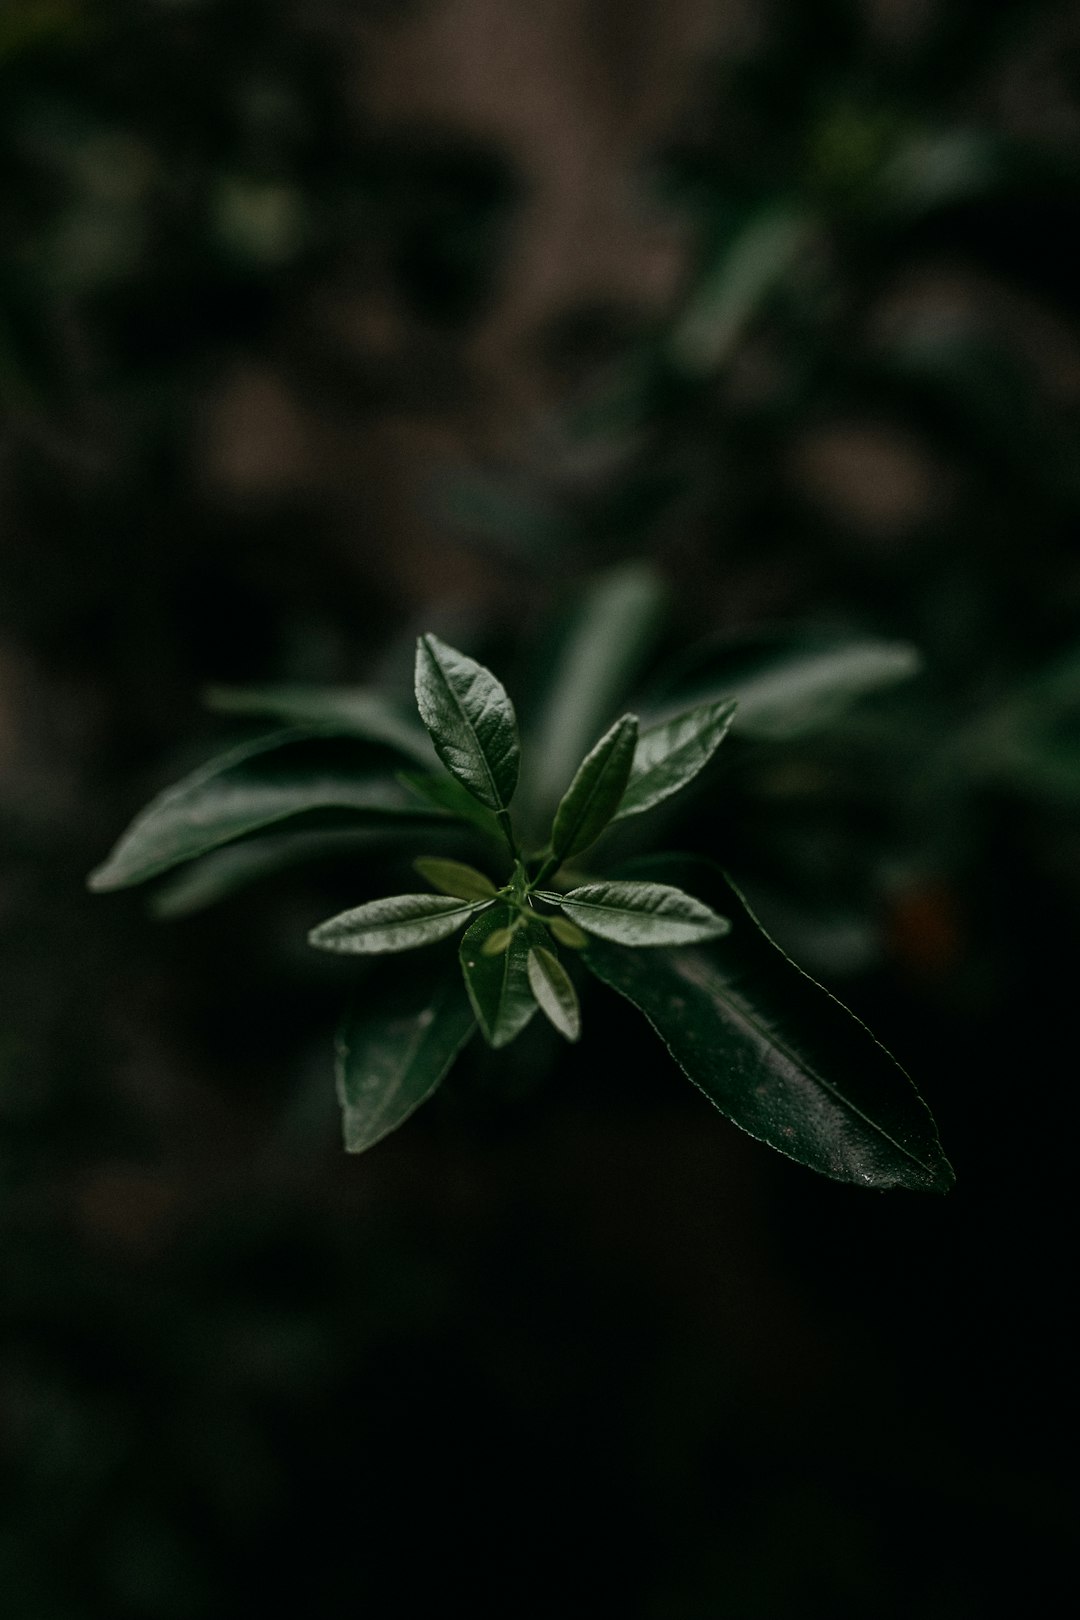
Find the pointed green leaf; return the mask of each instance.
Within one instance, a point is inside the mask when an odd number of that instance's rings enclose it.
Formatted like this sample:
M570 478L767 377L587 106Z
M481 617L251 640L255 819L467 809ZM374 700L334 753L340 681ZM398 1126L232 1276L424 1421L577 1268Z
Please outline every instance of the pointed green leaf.
M536 945L529 950L527 960L529 983L540 1009L559 1033L572 1043L580 1037L581 1025L578 998L572 982L554 953L542 946Z
M492 1047L498 1048L508 1043L525 1027L537 1010L537 1004L529 983L527 965L529 945L528 929L517 929L504 952L488 955L484 946L499 930L509 928L515 916L509 907L498 904L480 914L466 933L459 949L465 983L477 1020L486 1039Z
M204 694L207 705L217 713L273 719L282 724L296 726L315 725L392 747L424 766L433 766L431 744L426 732L416 722L415 713L405 712L382 694L362 688L278 685L252 688L212 687Z
M407 772L399 773L398 780L413 794L424 803L470 824L501 845L502 835L496 816L481 804L454 778L441 771L437 774L425 775Z
M734 698L699 705L670 720L646 729L638 738L628 783L614 819L618 820L646 811L682 789L704 768L730 728L737 707Z
M287 730L252 740L213 760L156 797L127 829L104 864L88 878L93 890L111 890L133 885L239 838L294 817L328 811L420 819L426 815L391 773L370 763L373 752L354 742L330 739L305 731Z
M556 811L551 836L551 852L560 864L590 846L610 823L623 796L631 769L637 737L636 716L626 715L614 724L584 759Z
M728 932L731 923L708 906L679 889L665 884L619 880L589 884L550 899L557 900L571 920L593 936L631 947L678 946L718 937Z
M455 860L429 857L422 857L413 862L414 869L435 888L444 894L468 900L484 900L494 898L497 892L495 885L487 876L470 865Z
M723 902L738 913L730 939L674 951L638 953L603 942L591 943L584 958L594 973L644 1012L684 1072L721 1112L751 1135L827 1176L869 1187L946 1191L954 1175L942 1152L932 1118L904 1071L853 1014L800 970L763 933L733 886L717 885Z
M531 820L527 832L535 842L543 837L566 784L593 739L612 713L617 712L657 637L666 613L668 588L654 569L636 562L609 569L575 596L574 606L560 630L545 639L546 666L537 670L537 684L543 692L539 710L529 725L520 802L521 811Z
M484 667L429 634L418 639L416 662L416 696L420 715L431 736L437 754L451 774L464 785L478 801L494 812L507 809L517 783L520 753L514 709L502 684Z
M512 927L504 927L497 929L486 938L482 947L483 955L488 956L502 955L509 947L515 936L516 930Z
M404 1122L435 1090L477 1026L456 968L448 972L444 964L438 974L418 976L411 966L407 976L378 971L365 981L360 997L342 1021L336 1041L336 1072L338 1096L343 1112L344 1145L349 1153L359 1153L375 1144Z
M380 954L406 950L435 942L452 934L480 909L480 905L438 895L421 894L392 896L370 902L337 915L314 928L308 935L309 943L317 948L352 954Z

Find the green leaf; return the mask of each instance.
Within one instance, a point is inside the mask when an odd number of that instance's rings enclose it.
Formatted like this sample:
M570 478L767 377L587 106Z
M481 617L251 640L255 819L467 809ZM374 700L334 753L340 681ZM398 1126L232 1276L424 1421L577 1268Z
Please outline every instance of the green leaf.
M434 808L451 815L474 826L481 832L502 845L502 835L498 821L493 813L482 805L454 778L443 773L424 775L402 771L397 778L420 800Z
M542 946L537 945L528 950L527 969L530 987L541 1010L556 1030L571 1042L577 1041L581 1031L580 1010L577 995L572 982L554 953Z
M691 654L669 682L671 701L682 706L690 699L702 702L726 698L738 701L734 730L737 735L777 741L801 736L831 725L858 699L916 675L922 666L919 652L909 643L840 632L779 630L728 636Z
M614 724L583 760L556 811L551 836L551 853L559 864L588 848L610 823L623 796L631 769L638 732L636 716L626 715Z
M628 783L614 819L619 820L646 811L682 789L704 768L730 728L737 704L733 698L699 705L672 719L647 729L638 738Z
M412 967L406 977L378 972L366 980L358 1000L343 1019L336 1041L336 1072L338 1096L343 1112L344 1145L349 1153L363 1152L397 1128L434 1092L477 1026L457 971L447 972L444 965L440 974L418 976Z
M765 935L733 887L712 879L739 920L729 940L673 951L651 952L646 956L602 942L590 944L584 959L596 975L643 1011L683 1071L722 1113L751 1135L825 1175L867 1187L946 1191L955 1180L928 1110L895 1060L845 1007L801 971Z
M308 731L287 730L256 739L214 759L155 798L132 823L103 864L89 877L89 887L101 891L131 886L232 841L294 817L329 811L421 819L425 814L391 773L365 764L371 753L355 742L336 741Z
M612 713L616 712L654 644L666 611L668 590L657 572L637 562L608 570L580 594L577 605L551 648L550 667L538 674L545 695L529 728L521 796L523 812L535 823L528 830L537 841L542 837L566 784L593 739Z
M479 909L480 905L438 895L422 894L394 896L375 900L332 917L309 932L309 943L317 948L352 954L379 954L406 950L435 942L452 934Z
M488 877L470 865L450 859L423 857L413 861L414 869L435 888L444 894L468 900L484 900L494 898L497 892L496 887Z
M460 957L465 983L474 1012L486 1040L494 1048L502 1047L517 1036L536 1012L537 1004L529 983L527 965L529 946L528 929L517 929L502 954L485 954L485 945L499 930L510 928L515 916L508 906L498 904L480 914L467 931L460 946Z
M416 723L415 714L406 713L381 694L362 688L279 685L253 688L211 687L205 694L207 705L217 713L273 719L285 725L316 725L392 747L416 760L421 766L433 766L429 735Z
M483 955L488 956L500 955L506 951L515 937L516 931L515 927L506 927L497 929L486 938L482 947Z
M429 634L418 639L416 662L416 697L420 714L444 765L480 803L497 812L507 809L515 789L519 772L520 753L514 709L504 687L486 668Z
M572 921L593 936L635 948L683 945L719 937L731 929L727 919L676 887L658 883L615 880L581 886L561 896L543 894L542 898L557 901Z

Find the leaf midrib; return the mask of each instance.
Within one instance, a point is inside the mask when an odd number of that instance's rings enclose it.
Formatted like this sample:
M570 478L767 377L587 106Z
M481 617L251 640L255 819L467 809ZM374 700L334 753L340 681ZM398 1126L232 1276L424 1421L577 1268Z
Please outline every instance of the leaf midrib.
M487 753L475 726L442 666L429 644L425 640L425 646L441 681L474 744L495 801L499 809L505 811L507 804L496 781L487 757ZM478 678L475 674L470 683L470 691Z

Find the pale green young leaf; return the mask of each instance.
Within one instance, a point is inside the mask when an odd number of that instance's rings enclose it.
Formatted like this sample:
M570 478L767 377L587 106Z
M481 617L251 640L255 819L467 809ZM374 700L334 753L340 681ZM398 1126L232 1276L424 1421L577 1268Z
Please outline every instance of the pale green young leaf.
M581 1030L580 1009L574 985L554 953L543 946L535 945L528 951L527 966L529 983L538 1005L553 1027L569 1041L574 1042L579 1038Z
M613 819L618 820L644 812L681 790L704 768L729 730L736 710L736 700L728 699L701 704L665 722L647 729L639 735L625 792Z
M292 728L247 742L216 758L157 796L132 822L107 859L88 879L93 890L112 890L141 883L177 865L257 831L294 818L328 812L420 820L431 813L423 810L390 772L371 764L371 753L358 744Z
M438 941L454 933L481 908L483 903L470 903L442 895L420 894L393 896L372 901L334 916L309 932L309 943L317 948L344 953L369 955L403 951Z
M669 885L663 884L617 880L581 886L559 897L558 902L570 919L588 933L624 946L637 947L679 946L718 937L728 932L731 923L702 902Z
M520 755L515 712L504 687L490 671L429 633L418 639L416 661L416 697L420 714L440 759L449 771L480 803L497 812L507 810L517 783Z
M446 895L468 900L485 900L494 898L497 892L494 883L484 874L468 864L454 860L434 857L420 857L413 862L414 869L436 889Z
M336 1075L346 1151L363 1152L397 1128L435 1091L477 1025L456 968L443 966L438 974L385 974L381 968L366 981L356 1002L343 1020L336 1039Z
M632 765L638 732L637 718L627 714L613 725L583 760L556 811L551 834L551 854L559 864L590 847L610 823L624 794Z
M509 929L515 917L508 906L497 904L479 915L466 932L460 947L460 957L465 983L477 1020L488 1043L495 1049L506 1045L525 1027L537 1010L537 1003L528 980L527 960L529 947L528 929L515 929L505 949L496 954L488 954L484 946L501 930Z
M580 950L588 944L588 937L574 924L570 922L568 918L560 916L546 916L544 921L551 933L558 942L569 948Z

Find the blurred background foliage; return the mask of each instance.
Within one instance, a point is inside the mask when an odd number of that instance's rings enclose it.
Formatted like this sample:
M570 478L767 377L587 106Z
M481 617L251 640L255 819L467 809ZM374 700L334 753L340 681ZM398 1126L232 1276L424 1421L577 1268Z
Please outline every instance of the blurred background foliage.
M502 1613L602 1612L653 1617L974 1616L1054 1590L1073 1519L1071 1454L1060 1413L1071 1375L1062 1278L1076 1119L1070 1018L1080 886L1080 671L1078 191L1080 19L1071 5L962 0L556 1L7 0L0 11L0 884L0 1591L18 1620L230 1615L273 1596L326 1616L454 1599ZM406 1131L357 1162L340 1154L327 1052L343 975L302 946L307 924L363 894L379 853L334 854L165 928L134 899L89 899L82 884L133 810L223 735L200 701L209 684L400 681L416 629L434 628L494 661L515 694L551 660L552 626L605 569L663 580L670 615L637 672L646 689L664 657L681 656L684 682L797 626L902 639L921 650L923 673L807 734L739 745L671 838L718 853L749 886L775 934L888 1041L932 1103L961 1181L948 1202L866 1196L816 1180L736 1135L639 1039L629 1082L602 1054L621 1040L618 1012L596 997L583 1045L556 1067L539 1029L508 1069L478 1053Z

